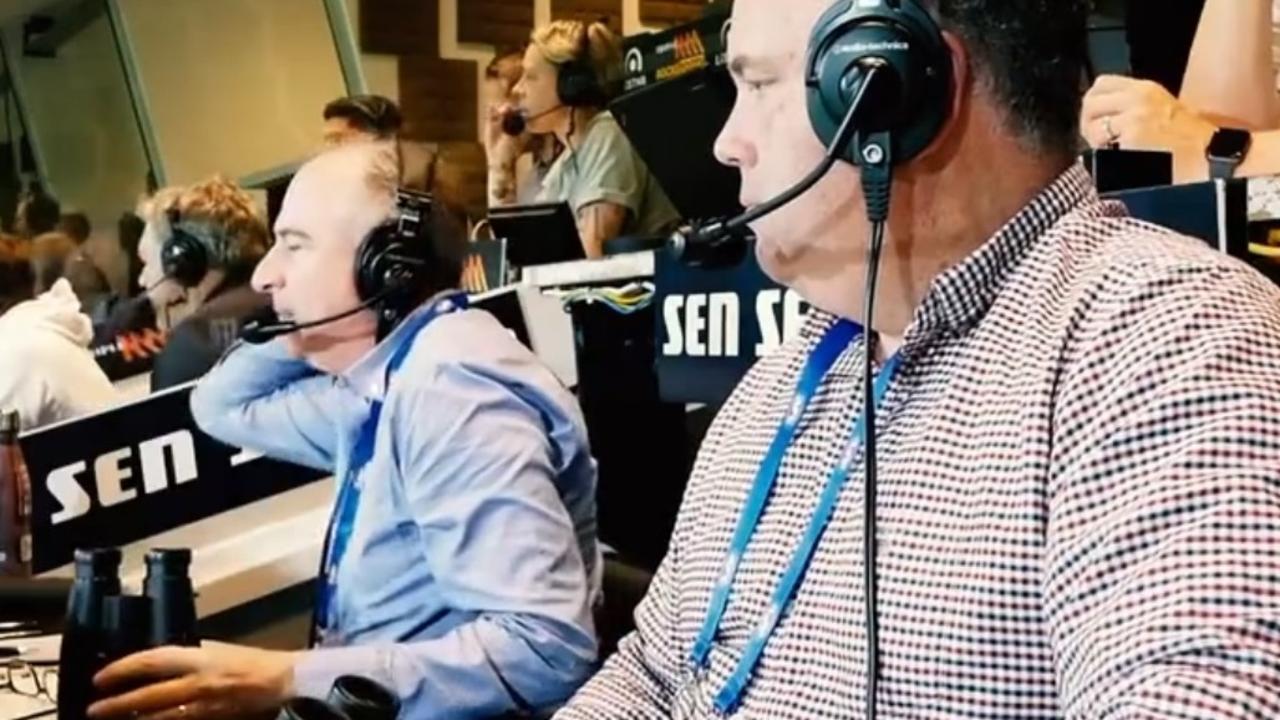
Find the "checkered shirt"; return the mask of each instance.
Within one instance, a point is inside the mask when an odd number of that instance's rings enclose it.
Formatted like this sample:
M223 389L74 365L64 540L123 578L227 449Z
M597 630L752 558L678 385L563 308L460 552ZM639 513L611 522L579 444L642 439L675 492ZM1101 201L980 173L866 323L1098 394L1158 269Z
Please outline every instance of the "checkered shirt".
M878 707L881 718L1280 718L1280 291L1249 268L1191 239L1126 217L1121 206L1100 201L1078 164L1060 177L973 255L935 279L904 338L903 364L878 418L879 609L882 668ZM637 614L638 629L563 711L558 720L716 718L712 700L734 669L800 539L861 407L861 343L841 355L806 414L740 569L705 673L692 673L689 657L757 467L789 406L801 368L833 317L813 311L798 337L755 365L721 411L701 448L666 558ZM865 690L861 463L857 463L795 598L772 636L735 717L774 720L863 717Z

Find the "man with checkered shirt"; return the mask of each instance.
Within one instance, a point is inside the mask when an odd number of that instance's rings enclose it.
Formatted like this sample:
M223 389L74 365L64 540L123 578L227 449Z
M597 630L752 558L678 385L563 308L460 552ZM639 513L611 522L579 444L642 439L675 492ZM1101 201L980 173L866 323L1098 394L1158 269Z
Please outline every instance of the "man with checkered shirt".
M875 706L880 718L1280 718L1280 291L1248 267L1193 240L1126 217L1121 206L1100 201L1076 155L1088 9L1085 0L914 0L939 23L953 69L943 125L928 147L896 169L875 317L866 323L878 339L878 555L879 672ZM705 440L665 559L637 613L638 628L557 717L566 720L669 718L863 718L867 692L862 463L854 461L797 584L774 619L772 609L862 409L862 297L869 235L858 168L839 162L812 190L754 224L759 262L774 279L798 291L815 307L798 337L758 363L723 408ZM806 109L805 64L810 33L832 0L737 0L728 45L739 98L715 148L720 160L740 169L746 206L774 198L814 167L825 152ZM787 445L763 510L742 544L734 537L770 450L815 357L834 354Z

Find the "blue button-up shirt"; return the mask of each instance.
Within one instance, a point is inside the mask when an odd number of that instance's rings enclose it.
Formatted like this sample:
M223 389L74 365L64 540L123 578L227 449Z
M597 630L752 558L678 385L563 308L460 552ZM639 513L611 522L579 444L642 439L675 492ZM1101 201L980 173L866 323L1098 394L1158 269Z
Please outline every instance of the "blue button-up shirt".
M237 346L195 389L191 406L199 426L223 441L331 472L362 487L348 547L336 572L335 618L322 648L307 653L294 671L298 695L324 696L339 674L362 674L397 690L404 704L404 718L484 718L515 710L545 710L565 700L594 671L597 648L592 616L601 570L595 519L596 464L590 455L584 421L574 398L539 361L487 312L467 310L438 317L414 336L412 316L342 377L324 375L285 353L281 343ZM372 459L349 478L351 452L374 402L382 403ZM401 342L413 343L401 368L388 380L388 363Z

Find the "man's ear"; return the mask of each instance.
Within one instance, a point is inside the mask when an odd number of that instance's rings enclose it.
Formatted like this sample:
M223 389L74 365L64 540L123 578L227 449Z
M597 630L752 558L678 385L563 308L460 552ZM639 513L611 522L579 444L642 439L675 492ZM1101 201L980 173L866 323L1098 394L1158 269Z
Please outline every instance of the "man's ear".
M972 92L973 75L970 59L970 54L963 40L953 32L943 31L942 38L951 56L951 74L950 96L946 100L946 117L937 135L919 156L925 166L934 167L945 164L968 122L969 106L973 101Z

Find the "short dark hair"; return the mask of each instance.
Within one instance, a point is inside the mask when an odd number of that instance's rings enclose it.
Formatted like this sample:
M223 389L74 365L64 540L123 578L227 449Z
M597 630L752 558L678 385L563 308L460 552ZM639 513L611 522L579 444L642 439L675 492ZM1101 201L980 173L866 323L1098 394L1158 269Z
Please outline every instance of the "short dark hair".
M1091 0L923 0L927 8L934 13L943 29L957 34L968 47L979 82L985 82L995 99L1006 107L1011 129L1041 150L1074 154L1079 142L1079 119L1088 61L1087 24Z
M86 214L82 212L62 214L56 230L69 236L79 244L85 244L92 232L92 226Z
M340 118L347 120L351 125L361 131L373 134L380 139L392 139L398 135L403 125L403 117L396 103L385 97L377 95L356 95L335 99L325 106L323 116L325 120Z
M17 210L17 216L22 222L22 234L29 238L55 230L61 216L61 207L59 202L53 197L47 193L36 183L32 183L19 199Z

